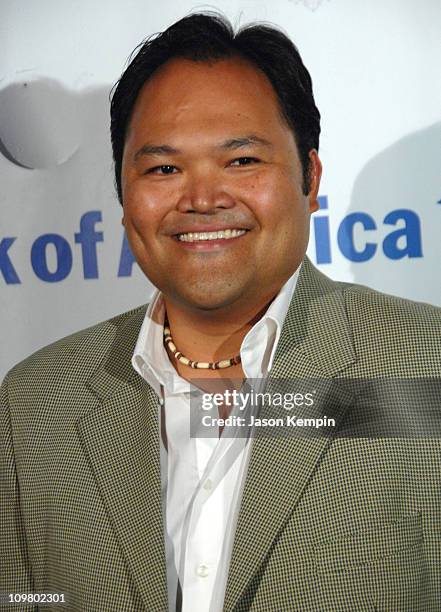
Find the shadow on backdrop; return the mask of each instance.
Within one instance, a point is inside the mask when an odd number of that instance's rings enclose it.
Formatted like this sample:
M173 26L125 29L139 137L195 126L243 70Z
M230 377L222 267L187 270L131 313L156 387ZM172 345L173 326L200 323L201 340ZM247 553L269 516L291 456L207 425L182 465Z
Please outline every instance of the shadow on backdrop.
M367 163L355 180L349 208L346 214L351 216L348 226L350 236L340 235L341 240L349 240L361 260L352 262L351 270L355 282L375 287L379 290L404 296L421 295L434 303L441 304L441 283L438 269L441 252L441 122L406 136L378 154ZM417 262L424 263L424 274L422 268L411 265Z
M13 83L0 90L0 153L14 164L24 168L39 170L49 170L66 163L78 153L87 160L94 160L103 167L111 158L109 127L109 103L108 99L110 87L92 88L77 91L66 88L59 82L52 79L30 75L29 79ZM87 180L87 176L76 176L79 181Z

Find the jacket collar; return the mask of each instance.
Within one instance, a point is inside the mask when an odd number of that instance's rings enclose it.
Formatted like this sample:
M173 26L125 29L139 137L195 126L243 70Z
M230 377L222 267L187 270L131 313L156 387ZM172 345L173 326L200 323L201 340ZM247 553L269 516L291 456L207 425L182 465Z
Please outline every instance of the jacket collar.
M143 307L130 316L117 322L107 332L113 337L101 364L88 380L87 385L100 402L97 408L86 414L77 424L77 429L88 457L126 562L145 606L146 611L168 609L160 470L159 426L159 407L157 395L132 368L131 357L145 312Z
M354 350L351 331L347 317L342 284L334 281L318 271L305 256L296 290L285 320L280 340L276 352L274 366L270 376L280 378L286 368L286 375L295 375L297 367L295 356L301 352L309 359L317 372L327 377L333 377L356 361L356 355Z
M286 436L266 430L264 435L257 435L254 440L236 531L227 584L224 608L225 612L233 611L251 583L287 518L293 513L312 476L313 472L332 442L332 431L321 437L309 437L302 435ZM297 287L284 323L270 378L289 381L273 388L292 392L297 380L308 388L314 385L317 396L312 410L302 407L296 409L297 417L324 416L332 405L337 428L353 398L351 392L339 387L332 379L356 361L341 285L332 281L315 269L306 257L303 265ZM264 407L261 417L277 417L273 407Z

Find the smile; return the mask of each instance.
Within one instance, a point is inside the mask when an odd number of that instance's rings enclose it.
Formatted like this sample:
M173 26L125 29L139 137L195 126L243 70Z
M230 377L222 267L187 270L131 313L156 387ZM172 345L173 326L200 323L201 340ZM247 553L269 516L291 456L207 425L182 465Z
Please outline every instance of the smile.
M227 229L225 230L216 231L210 232L198 232L192 233L192 232L180 234L177 235L178 240L186 242L206 241L223 239L226 240L238 237L246 233L247 230L241 229Z

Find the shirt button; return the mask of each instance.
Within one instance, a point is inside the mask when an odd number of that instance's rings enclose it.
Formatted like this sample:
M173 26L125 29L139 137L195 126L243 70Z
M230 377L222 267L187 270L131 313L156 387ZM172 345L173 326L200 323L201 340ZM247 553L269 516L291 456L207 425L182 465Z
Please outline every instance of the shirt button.
M203 485L203 487L206 491L210 491L212 489L213 483L211 479L207 479Z
M204 578L208 576L210 572L209 573L209 568L208 566L204 564L199 564L196 569L196 573L199 577Z
M164 404L164 400L161 398L159 398L159 403L162 407Z

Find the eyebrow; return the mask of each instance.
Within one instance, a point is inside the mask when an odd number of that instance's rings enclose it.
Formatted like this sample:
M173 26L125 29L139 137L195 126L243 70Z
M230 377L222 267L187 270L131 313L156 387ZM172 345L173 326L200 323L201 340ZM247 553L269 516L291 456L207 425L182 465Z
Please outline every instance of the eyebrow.
M254 145L270 147L274 147L271 142L263 138L256 135L248 135L248 136L233 138L228 140L221 144L219 148L226 150L234 150L243 147Z
M145 156L158 155L165 155L176 154L180 152L179 150L172 147L164 144L160 145L155 145L146 143L134 154L134 161L136 161L141 157Z
M223 150L234 150L253 145L273 147L271 142L263 138L256 135L247 135L247 136L231 138L217 145L216 148ZM134 158L135 163L140 158L144 156L155 156L177 154L181 153L181 151L169 145L163 144L158 145L146 143L135 153Z

